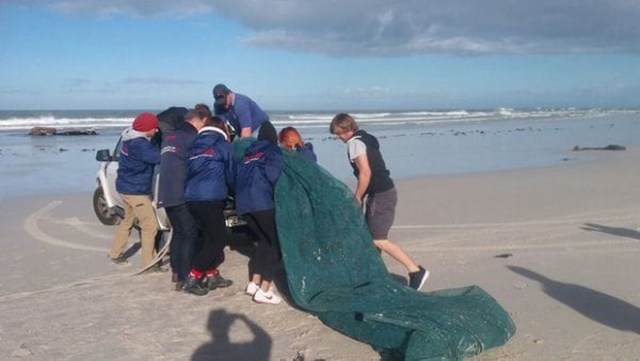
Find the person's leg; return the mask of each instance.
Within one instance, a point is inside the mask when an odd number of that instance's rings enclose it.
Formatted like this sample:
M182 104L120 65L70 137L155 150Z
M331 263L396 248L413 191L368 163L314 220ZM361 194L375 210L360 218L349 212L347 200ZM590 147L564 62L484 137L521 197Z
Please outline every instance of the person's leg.
M197 259L207 246L208 240L205 236L203 247L198 251L194 255L192 266L181 289L185 291L185 292L200 296L206 295L210 291L205 286L204 288L201 282L204 276L204 272L198 271L195 267ZM203 202L187 202L186 204L188 209L194 220L198 230L197 235L199 236L204 226L203 219L201 219L203 213L206 213L206 207L203 206Z
M109 252L109 256L112 260L119 259L124 253L130 234L130 232L135 220L135 214L126 195L120 194L123 201L123 206L125 213L124 218L118 226Z
M250 230L257 239L257 244L255 250L248 263L249 275L249 283L246 289L246 293L253 296L259 287L262 279L261 275L261 271L265 257L264 256L268 242L256 222L252 214L250 213L243 216Z
M170 247L170 259L172 270L177 276L178 282L184 282L186 279L192 266L193 261L194 245L198 236L198 229L193 217L185 204L172 207L165 208L168 217L171 223L172 231L172 235Z
M280 258L279 242L277 234L277 230L275 220L275 210L265 210L267 211L254 212L253 215L257 225L262 233L265 245L262 258L261 281L260 286L263 291L268 291L273 280Z
M398 244L388 238L388 234L395 218L395 210L397 203L397 193L394 189L384 192L371 194L367 196L365 217L376 247L382 251L388 254L405 266L409 272L417 271L418 267L415 263Z
M192 267L203 273L209 270L217 268L225 260L224 249L227 243L227 236L223 212L223 202L190 202L190 208L198 222L202 226L205 242L202 249L195 258Z
M141 231L141 246L142 266L147 267L151 262L155 256L155 239L158 230L158 226L155 211L148 195L137 195L135 196L129 196L136 217Z
M254 295L253 300L260 303L277 304L281 302L281 298L273 292L271 286L280 258L279 242L277 235L277 230L275 220L275 210L270 210L251 213L257 227L262 235L262 242L263 247L262 256L260 260L260 274L261 278L259 288Z
M419 270L418 266L406 253L399 245L392 240L386 239L382 240L374 240L374 243L377 248L386 253L399 262L406 268L408 272L415 272Z

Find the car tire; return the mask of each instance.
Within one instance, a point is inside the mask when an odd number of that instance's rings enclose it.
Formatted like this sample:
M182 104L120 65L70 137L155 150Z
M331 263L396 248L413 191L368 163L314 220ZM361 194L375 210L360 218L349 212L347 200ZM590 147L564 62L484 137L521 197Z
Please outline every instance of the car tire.
M93 207L96 215L100 222L105 225L115 225L120 223L121 219L118 215L111 212L105 197L103 189L99 187L94 191L93 200Z

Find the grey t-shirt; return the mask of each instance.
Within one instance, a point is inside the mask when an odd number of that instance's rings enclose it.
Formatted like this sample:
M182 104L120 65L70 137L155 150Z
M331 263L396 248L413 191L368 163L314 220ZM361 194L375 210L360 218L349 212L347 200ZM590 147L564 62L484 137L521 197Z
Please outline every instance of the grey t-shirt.
M356 138L353 138L349 140L347 144L348 148L348 156L351 162L353 163L357 157L361 156L362 154L366 155L366 147L365 143L361 140Z

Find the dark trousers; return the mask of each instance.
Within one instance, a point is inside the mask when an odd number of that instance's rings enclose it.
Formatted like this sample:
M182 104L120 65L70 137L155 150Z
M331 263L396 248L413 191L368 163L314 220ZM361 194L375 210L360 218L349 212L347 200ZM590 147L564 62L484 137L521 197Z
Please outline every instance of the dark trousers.
M224 249L228 242L228 237L223 210L224 210L224 201L194 201L192 202L187 202L188 209L194 217L198 226L202 232L203 238L202 248L194 258L193 267L198 271L203 273L207 271L218 267L225 260Z
M177 274L179 282L184 282L189 274L193 262L194 248L198 235L198 228L194 218L188 209L186 203L181 205L165 208L168 217L172 228L172 234L170 248L170 262L173 273Z
M275 209L249 213L244 215L249 227L258 239L258 243L254 254L249 263L249 268L252 273L260 274L263 280L270 282L272 281L280 259L280 251L275 218Z

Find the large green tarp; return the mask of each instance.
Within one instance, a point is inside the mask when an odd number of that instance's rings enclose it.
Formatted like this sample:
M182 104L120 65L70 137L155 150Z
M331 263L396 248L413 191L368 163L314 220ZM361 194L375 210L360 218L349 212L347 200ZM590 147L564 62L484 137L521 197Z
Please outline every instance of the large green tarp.
M290 293L293 300L300 308L317 316L323 323L344 334L371 345L385 358L397 358L409 360L456 360L475 355L489 348L502 345L515 333L515 326L506 311L489 295L477 286L424 293L418 292L398 282L391 277L373 243L360 209L357 205L351 191L341 182L316 164L289 152L285 152L284 168L275 190L277 226Z

